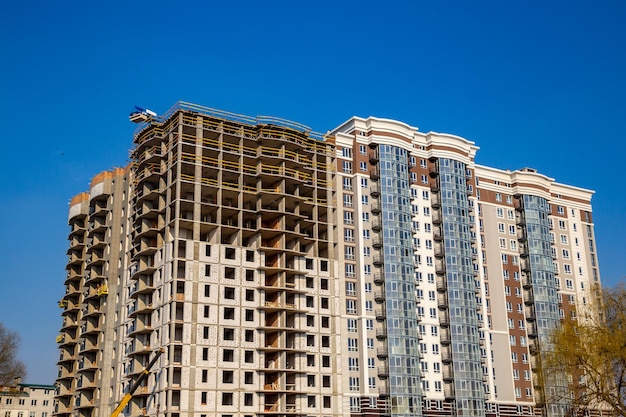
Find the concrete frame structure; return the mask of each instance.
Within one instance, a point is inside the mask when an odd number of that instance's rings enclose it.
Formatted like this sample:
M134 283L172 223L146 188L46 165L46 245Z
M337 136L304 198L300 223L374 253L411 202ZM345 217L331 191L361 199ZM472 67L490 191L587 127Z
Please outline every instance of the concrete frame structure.
M136 130L131 166L95 176L89 193L77 195L70 204L67 292L60 305L63 309L56 416L108 416L157 348L167 349L125 411L125 415L307 416L370 415L410 416L465 415L470 416L563 415L566 405L550 400L564 387L561 380L549 381L538 374L537 364L550 329L561 320L580 320L592 313L600 285L591 212L591 191L561 184L530 169L504 171L475 164L476 145L458 136L422 132L401 122L375 118L353 118L323 137L300 124L273 118L252 118L181 102L161 117L151 116Z

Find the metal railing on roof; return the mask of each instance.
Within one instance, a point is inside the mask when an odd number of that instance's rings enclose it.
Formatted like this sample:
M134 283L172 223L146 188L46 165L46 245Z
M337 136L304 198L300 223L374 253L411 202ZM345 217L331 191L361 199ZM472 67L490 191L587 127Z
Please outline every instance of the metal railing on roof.
M208 116L247 125L273 125L288 128L302 132L315 139L320 140L324 139L323 135L317 132L313 132L311 128L303 124L272 116L259 116L253 117L211 108L183 101L179 101L164 113L154 117L148 122L139 123L133 135L136 137L146 128L152 123L164 124L175 113L180 110L195 112Z

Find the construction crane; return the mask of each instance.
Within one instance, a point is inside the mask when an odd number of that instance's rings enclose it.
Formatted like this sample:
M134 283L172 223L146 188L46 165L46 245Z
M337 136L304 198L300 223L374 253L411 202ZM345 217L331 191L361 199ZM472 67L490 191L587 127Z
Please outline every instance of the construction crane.
M165 349L161 348L155 352L155 355L152 359L147 365L139 377L130 388L128 392L124 396L118 405L112 413L110 417L118 417L119 415L129 402L137 389L142 383L144 381L153 365L156 363L161 354L165 352Z
M130 113L129 117L130 121L134 123L149 122L157 116L156 112L136 106L135 105L135 110Z

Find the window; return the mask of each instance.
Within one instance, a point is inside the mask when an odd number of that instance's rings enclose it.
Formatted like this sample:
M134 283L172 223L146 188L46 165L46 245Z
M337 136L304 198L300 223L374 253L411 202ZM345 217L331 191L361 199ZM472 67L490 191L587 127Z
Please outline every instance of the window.
M326 335L322 335L321 338L321 346L326 348L330 347L330 337Z
M246 270L245 273L246 273L245 277L246 281L253 281L254 279L254 270Z
M252 406L253 404L253 394L249 393L245 393L244 396L244 406Z
M235 315L235 310L234 308L226 307L224 309L224 319L227 320L233 320Z
M349 371L358 371L359 369L358 362L358 358L354 358L350 357L349 359L348 357L348 367Z
M349 177L343 177L343 189L346 190L352 190L352 179Z
M349 377L349 390L352 391L358 391L359 389L359 378L357 377ZM354 398L357 399L358 401L358 398Z
M352 246L346 246L345 249L345 258L348 260L354 260L355 258L355 248Z
M233 405L233 393L222 393L222 405ZM205 405L206 403L206 397L204 403Z
M355 265L353 264L346 264L345 271L346 269L345 276L349 278L355 277Z
M362 160L359 164L359 167L360 171L365 172L367 172L367 163L363 161Z
M503 208L499 207L497 209L497 217L499 218L503 218L504 216L504 212Z
M344 207L353 207L353 199L352 195L348 194L343 194L343 203Z
M366 155L367 151L366 150L366 145L360 144L359 147L359 153L362 155Z
M343 147L345 148L342 148L342 156L346 158L352 158L352 149L347 147Z
M346 295L349 296L356 296L356 283L352 282L346 282Z
M247 384L253 384L253 372L245 372L244 375L244 383Z
M231 341L234 340L234 329L230 328L224 328L223 331L223 339Z
M230 349L224 349L223 352L223 356L222 360L225 362L233 362L234 360L234 350Z
M245 312L245 321L254 321L254 310L250 309L246 309Z
M374 330L374 326L373 321L372 319L366 319L366 330Z
M352 225L354 223L353 212L347 211L345 211L344 214L344 224L348 225Z
M254 340L253 331L248 329L249 330L245 330L244 334L244 338L246 342L253 342Z
M312 395L308 395L310 396L307 396L307 406L311 408L316 406L316 396Z
M358 340L355 338L348 338L348 351L354 351L354 352L358 351Z
M499 233L505 233L505 227L504 223L498 223L497 226L498 224L498 229Z
M224 292L224 298L227 299L235 299L235 288L233 287L225 287Z
M342 161L342 169L344 173L352 173L352 162L348 161Z
M344 229L344 240L347 242L353 242L354 240L354 230L352 229Z
M234 383L233 382L233 371L225 370L224 370L222 374L222 382L226 384Z

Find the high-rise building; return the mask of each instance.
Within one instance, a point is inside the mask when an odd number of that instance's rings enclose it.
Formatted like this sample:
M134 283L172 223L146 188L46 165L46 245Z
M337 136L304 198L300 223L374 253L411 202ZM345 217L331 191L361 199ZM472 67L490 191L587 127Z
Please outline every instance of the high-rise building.
M131 165L93 177L90 191L71 199L69 221L71 227L66 296L59 302L63 309L56 416L108 416L159 349L166 349L123 411L125 415L184 416L419 416L460 415L466 416L563 415L567 407L567 377L542 375L537 364L549 345L549 332L563 320L583 320L592 310L600 285L591 212L591 191L563 184L527 168L511 172L475 164L476 145L458 136L425 132L394 120L354 118L322 137L301 124L273 118L251 118L181 102L161 117L145 111L132 117L143 122L136 130Z

